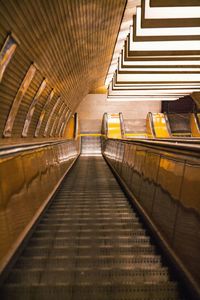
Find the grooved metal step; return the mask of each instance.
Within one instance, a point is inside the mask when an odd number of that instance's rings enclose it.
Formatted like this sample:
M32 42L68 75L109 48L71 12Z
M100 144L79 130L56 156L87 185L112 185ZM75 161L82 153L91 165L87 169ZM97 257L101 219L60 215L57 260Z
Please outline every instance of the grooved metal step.
M107 223L100 223L94 222L91 228L91 225L86 222L81 223L79 222L77 223L69 224L69 228L73 228L76 229L80 228L84 230L85 229L92 229L96 230L100 229L109 230L109 229L116 230L124 230L128 229L132 231L134 230L132 229L141 229L142 227L141 223L137 222L129 223L128 224L126 223L112 222L112 229L111 227L111 223L105 222ZM55 224L55 223L57 220L61 220L61 222L65 216L58 216L56 218L55 217L51 218L50 217L42 220L43 221L39 224L48 224L49 222ZM62 220L61 219L62 217Z
M16 265L17 268L31 269L34 268L47 268L49 271L53 268L63 268L61 269L70 268L74 268L75 266L79 268L109 268L114 269L124 267L122 268L135 269L156 269L154 268L161 269L162 265L160 258L154 257L150 257L147 255L136 256L128 255L106 256L91 257L85 256L73 256L73 260L71 257L60 256L62 257L51 257L47 258L36 256L32 256L31 258L22 256L18 261Z
M118 269L114 269L106 270L108 269L90 270L87 269L83 270L74 269L76 270L66 270L52 269L51 273L47 271L41 270L30 270L26 271L18 269L14 269L9 278L9 282L13 284L20 283L25 281L30 284L51 284L53 279L54 282L59 278L59 283L69 283L74 281L74 278L76 278L77 282L82 283L93 282L94 284L97 282L105 283L109 281L121 283L124 282L135 284L136 283L143 283L147 284L154 283L169 282L169 277L168 270L164 268L160 270L140 270Z
M99 284L95 283L87 284L89 283L79 284L39 284L41 285L34 284L28 285L10 284L8 287L6 284L2 290L3 299L17 299L15 295L20 295L22 299L30 300L35 299L44 299L53 300L57 299L62 300L70 299L77 300L87 300L91 299L104 300L134 300L132 299L141 300L175 300L180 299L176 283L162 283L152 284L134 283L136 284L128 283L116 283L108 282L106 285L105 283Z
M177 283L172 281L167 267L163 265L162 257L160 257L136 214L133 210L102 157L81 157L64 181L59 191L37 226L28 243L0 290L0 300L80 300L185 300L181 295Z

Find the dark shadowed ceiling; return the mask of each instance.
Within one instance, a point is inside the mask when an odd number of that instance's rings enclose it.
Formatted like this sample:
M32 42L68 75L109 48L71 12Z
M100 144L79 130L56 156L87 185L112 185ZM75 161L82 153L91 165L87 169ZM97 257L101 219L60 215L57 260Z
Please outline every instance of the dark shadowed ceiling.
M61 96L60 104L58 104L48 130L50 132L53 121L61 106L68 106L73 112L84 97L90 92L103 86L106 75L112 55L126 2L126 0L0 0L0 49L3 45L9 32L11 32L18 44L14 55L5 71L3 78L0 84L0 134L2 135L10 111L17 92L31 64L34 63L36 67L36 72L25 95L22 99L14 122L11 137L20 137L22 132L29 107L43 79L47 79L47 85L38 102L32 118L28 133L29 138L33 136L41 113L48 96L53 88L55 93L46 113L40 132L40 136L42 136L49 115L57 101L58 97Z

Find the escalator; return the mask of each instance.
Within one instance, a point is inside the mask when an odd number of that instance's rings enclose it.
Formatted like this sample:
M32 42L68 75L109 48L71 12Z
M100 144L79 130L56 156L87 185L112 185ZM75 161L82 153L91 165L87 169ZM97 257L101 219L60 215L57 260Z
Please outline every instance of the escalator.
M178 283L172 280L168 270L144 229L137 215L134 211L103 158L93 156L81 157L77 161L70 172L65 178L51 204L42 217L25 248L8 275L0 290L0 299L24 299L28 300L53 299L76 299L87 300L92 299L127 300L131 299L144 300L162 300L185 299L180 293Z

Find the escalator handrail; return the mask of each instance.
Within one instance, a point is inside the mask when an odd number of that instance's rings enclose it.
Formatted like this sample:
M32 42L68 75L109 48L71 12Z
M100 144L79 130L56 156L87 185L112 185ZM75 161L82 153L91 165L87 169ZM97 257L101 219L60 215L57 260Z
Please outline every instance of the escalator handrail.
M34 150L54 145L63 144L69 141L70 140L53 140L55 141L38 142L32 143L28 143L13 145L6 145L1 147L0 150L0 158L12 154L12 155L15 154L31 150Z
M158 150L168 151L176 153L176 151L180 151L180 155L182 151L182 154L191 155L195 156L200 157L200 140L195 139L191 140L171 139L164 139L160 140L152 139L136 139L132 140L128 139L109 139L117 142L121 141L121 142L135 145L147 147L149 148L152 147Z

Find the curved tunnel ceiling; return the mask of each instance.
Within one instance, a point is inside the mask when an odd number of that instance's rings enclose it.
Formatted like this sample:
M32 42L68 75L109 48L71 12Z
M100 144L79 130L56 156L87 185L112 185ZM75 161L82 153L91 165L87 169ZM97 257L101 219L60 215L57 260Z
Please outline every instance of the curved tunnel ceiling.
M112 55L120 24L127 0L53 0L49 1L35 0L1 0L0 5L0 50L4 45L10 32L17 44L16 50L3 75L0 85L0 134L5 136L20 137L24 131L24 136L33 137L46 101L50 101L40 129L39 136L44 136L44 130L49 137L57 115L61 115L61 111L67 112L69 109L73 112L84 97L90 92L104 85L106 75ZM22 96L20 88L23 89L24 78L32 66L36 68L27 88L26 93ZM16 104L20 104L17 110L15 104L15 112L16 116L12 125L7 124L7 131L5 131L6 122L12 111L14 99ZM33 114L28 130L24 125L27 116ZM46 84L41 87L44 80ZM51 121L47 120L51 115ZM30 104L32 109L30 112Z

